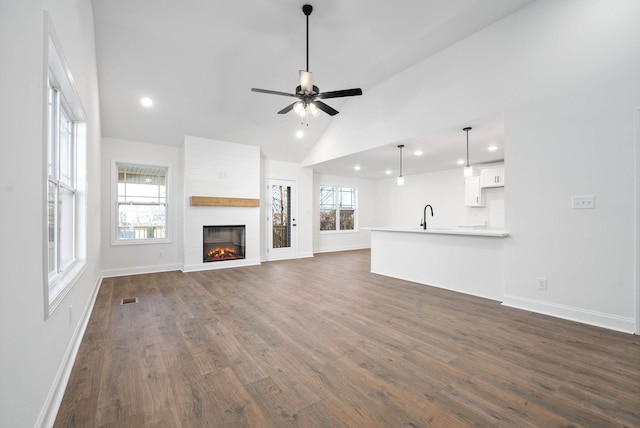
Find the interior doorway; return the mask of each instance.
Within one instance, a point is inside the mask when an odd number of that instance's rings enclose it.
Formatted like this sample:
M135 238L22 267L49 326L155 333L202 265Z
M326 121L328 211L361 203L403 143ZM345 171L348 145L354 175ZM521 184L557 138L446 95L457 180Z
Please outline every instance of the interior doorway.
M295 181L270 179L269 181L268 188L270 199L270 207L267 219L269 232L269 237L268 260L274 260L296 258L298 253L297 244L298 239L297 232L297 208L296 185Z

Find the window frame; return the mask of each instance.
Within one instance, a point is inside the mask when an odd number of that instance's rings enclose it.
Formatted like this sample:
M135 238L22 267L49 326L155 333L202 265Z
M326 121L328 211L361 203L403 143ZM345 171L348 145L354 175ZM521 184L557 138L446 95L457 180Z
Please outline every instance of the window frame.
M320 185L318 195L318 230L320 234L351 233L358 232L358 187L329 185ZM330 188L334 189L335 199L335 212L336 210L335 219L336 229L330 230L324 230L320 229L321 225L321 213L323 209L322 202L322 188ZM353 216L354 224L353 229L340 229L340 210L353 210ZM339 194L344 190L349 190L353 192L353 208L346 209L341 206Z
M64 57L49 15L45 12L45 26L43 81L43 155L42 166L43 174L42 187L43 212L42 216L43 226L42 238L43 244L43 269L44 319L49 319L87 267L86 256L86 141L87 137L86 116L74 80ZM73 144L70 171L73 176L66 181L60 177L60 111L72 125ZM55 272L49 272L50 260L50 217L49 186L52 182L55 188L54 211L54 222ZM64 191L70 191L73 197L70 216L59 217L61 206L59 196ZM70 222L69 233L70 239L60 239L59 229L64 218ZM60 262L60 247L63 245L71 248L71 255L63 267ZM49 105L50 93L56 93L53 108ZM52 161L56 167L49 167L50 150L54 153ZM55 150L52 151L51 134L55 141ZM51 176L50 169L55 169Z
M172 164L158 161L147 161L141 162L137 160L121 159L111 158L111 209L112 214L111 225L111 245L115 246L164 244L172 242L171 212L172 204L170 203L171 191L171 180ZM165 169L165 211L164 238L129 239L119 239L119 208L118 171L119 165L124 165L144 168ZM139 204L142 205L150 205L148 204Z
M51 97L48 101L54 107L49 106L47 133L48 146L47 155L47 200L49 205L49 185L54 186L55 194L53 201L54 209L53 215L48 211L47 215L53 218L54 227L52 231L48 222L48 231L49 235L48 246L50 246L52 233L53 237L54 248L49 248L49 251L53 251L54 260L54 272L51 271L50 257L48 260L48 278L50 285L66 273L77 259L77 244L76 240L77 214L77 122L71 118L68 107L66 107L61 90L57 86L51 78L48 81L48 93ZM62 257L62 248L65 240L61 239L60 232L63 221L71 221L70 259L63 262ZM71 193L73 209L69 218L61 216L62 208L61 195L65 192ZM63 119L71 125L67 149L63 152L63 143L61 124ZM70 175L67 180L63 177L62 158L64 153L68 153L69 171ZM54 148L51 143L51 133L54 133ZM49 166L49 159L53 165Z

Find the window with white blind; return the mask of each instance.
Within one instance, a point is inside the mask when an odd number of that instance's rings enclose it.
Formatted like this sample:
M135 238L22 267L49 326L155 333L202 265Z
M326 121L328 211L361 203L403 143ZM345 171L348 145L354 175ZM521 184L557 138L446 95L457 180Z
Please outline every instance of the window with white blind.
M116 180L115 187L117 191L115 203L115 241L119 243L143 243L167 241L167 200L168 166L144 165L120 162L115 162Z

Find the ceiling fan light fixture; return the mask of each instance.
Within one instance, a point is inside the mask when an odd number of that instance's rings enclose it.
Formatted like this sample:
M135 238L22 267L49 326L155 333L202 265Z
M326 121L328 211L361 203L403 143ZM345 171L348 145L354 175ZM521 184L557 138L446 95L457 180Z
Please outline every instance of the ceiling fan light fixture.
M319 110L314 102L312 102L308 104L308 108L309 112L312 117L317 117L319 114Z
M303 102L300 101L295 103L293 108L296 113L302 117L304 117L306 114L306 110L305 106Z

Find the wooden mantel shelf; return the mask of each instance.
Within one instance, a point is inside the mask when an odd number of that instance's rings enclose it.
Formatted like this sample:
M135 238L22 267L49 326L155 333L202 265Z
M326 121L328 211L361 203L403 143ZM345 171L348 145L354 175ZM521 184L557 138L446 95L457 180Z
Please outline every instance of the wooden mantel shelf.
M190 206L216 206L239 207L260 207L260 199L244 198L213 197L199 196L190 196Z

